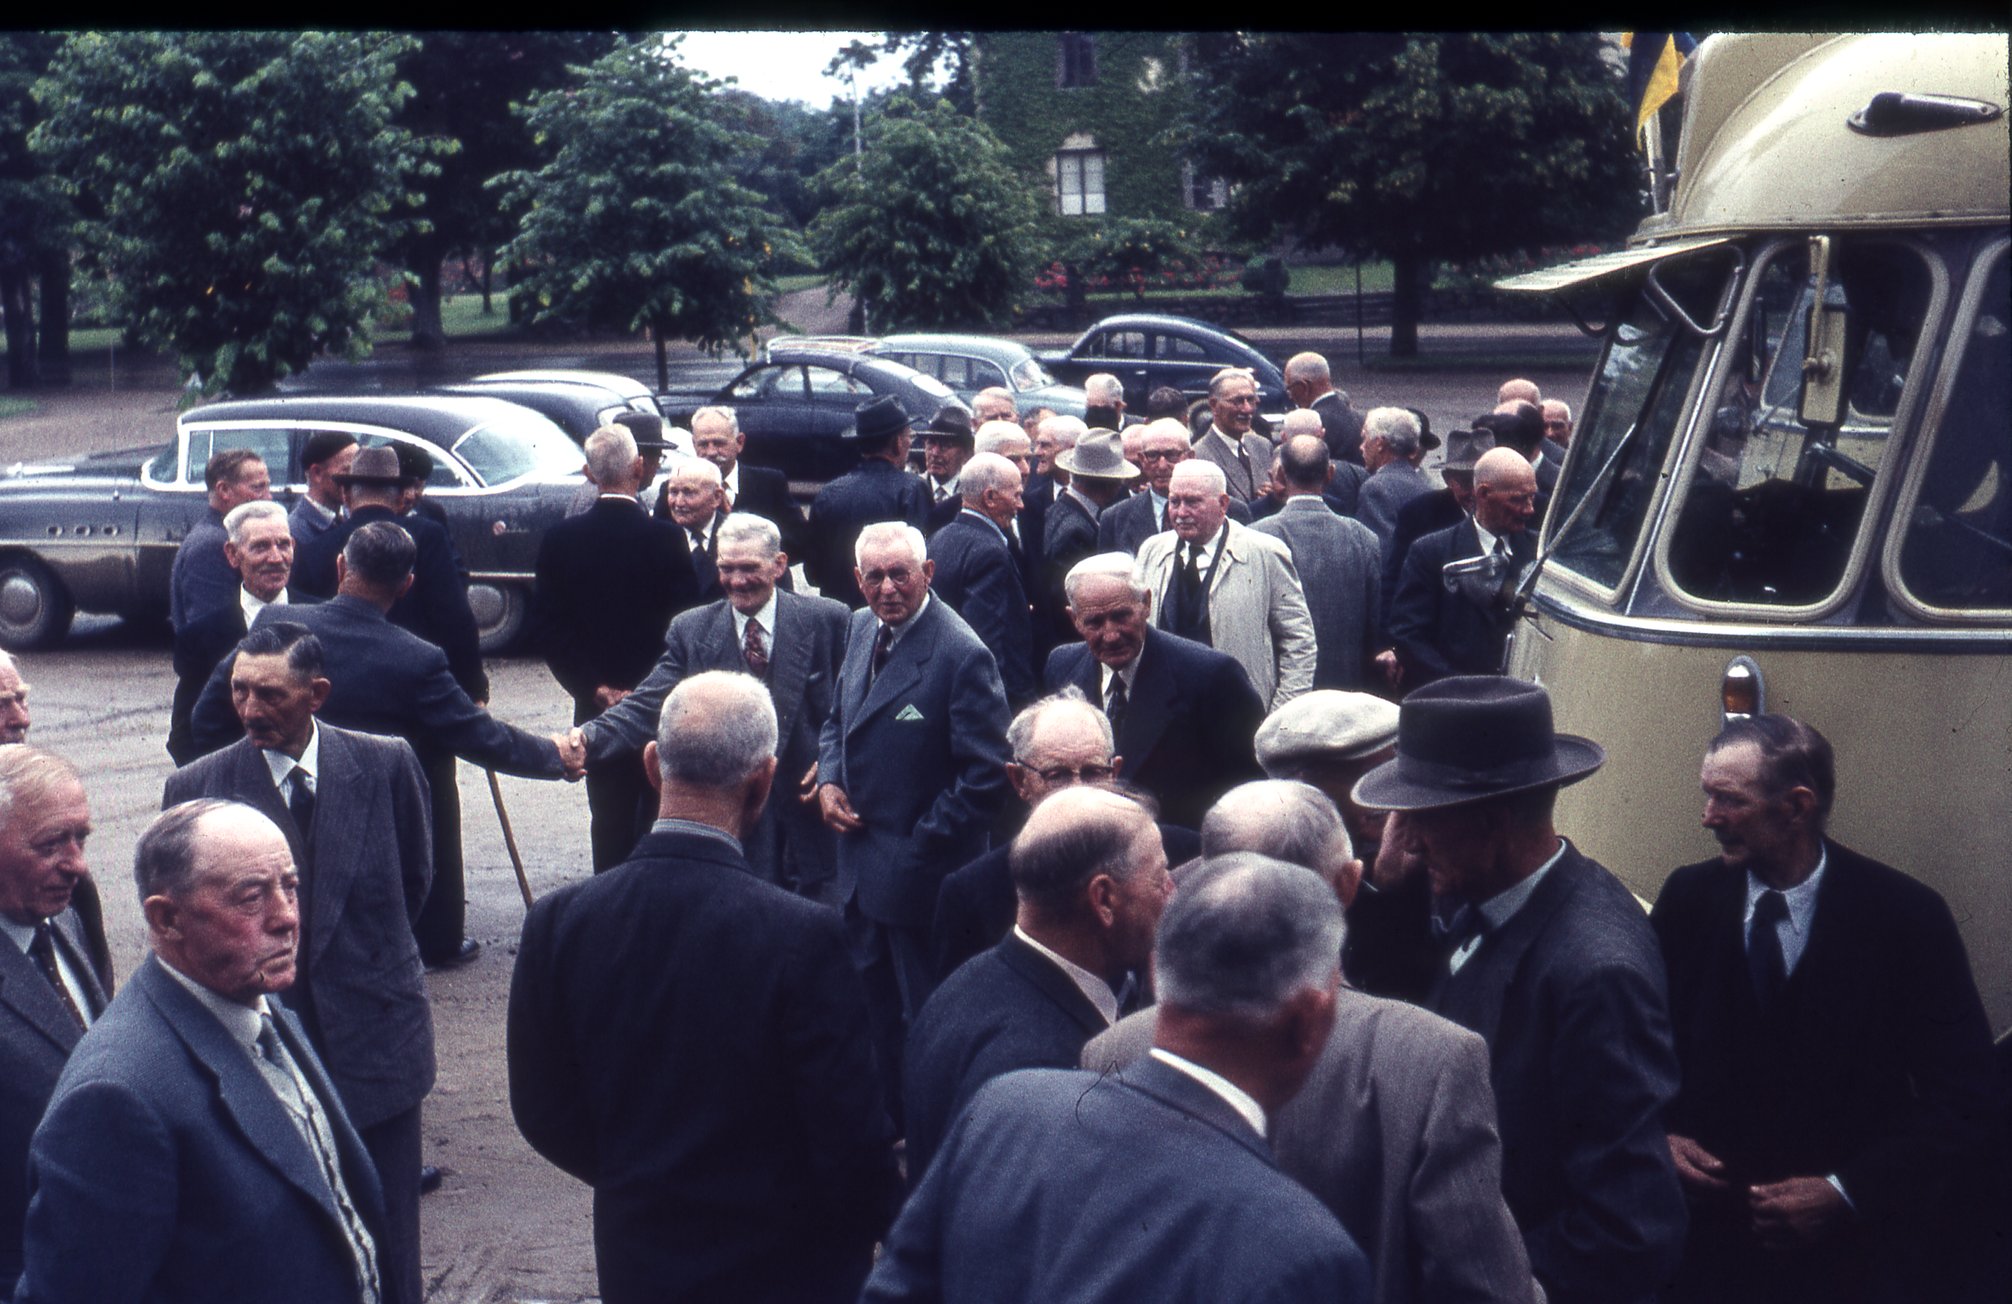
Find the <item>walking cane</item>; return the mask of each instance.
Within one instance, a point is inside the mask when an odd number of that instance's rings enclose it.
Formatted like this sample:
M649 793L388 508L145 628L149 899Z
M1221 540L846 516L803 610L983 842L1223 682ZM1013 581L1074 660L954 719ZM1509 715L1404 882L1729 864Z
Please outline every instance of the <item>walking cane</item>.
M485 769L491 796L499 821L504 841L509 854L526 908L530 908L534 900L533 894L528 882L524 865L505 806L497 774L494 769Z

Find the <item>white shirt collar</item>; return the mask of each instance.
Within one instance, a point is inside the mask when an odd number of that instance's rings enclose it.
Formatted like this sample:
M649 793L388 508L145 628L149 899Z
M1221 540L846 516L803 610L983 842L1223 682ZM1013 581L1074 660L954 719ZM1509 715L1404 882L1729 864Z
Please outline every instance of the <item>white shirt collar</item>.
M248 589L240 585L238 589L239 604L248 630L259 612L269 605L284 605L288 603L288 596L284 586L270 603L260 599Z
M297 766L309 776L310 782L318 787L320 772L318 761L319 730L317 721L311 720L310 736L298 761L282 751L275 749L261 749L261 754L267 764L276 788L280 788L293 773Z
M1792 972L1807 943L1817 901L1818 887L1827 865L1827 848L1820 844L1819 857L1816 867L1802 883L1782 891L1787 909L1786 923L1790 932L1781 935L1785 969ZM1750 932L1757 903L1769 886L1749 869L1746 876L1746 892L1741 934Z
M1483 555L1491 554L1494 550L1497 539L1503 537L1494 534L1481 524L1477 516L1470 516L1478 537L1481 549Z
M737 502L739 481L738 482L739 464L737 459L732 469L724 475L723 482L730 511Z
M769 656L774 658L775 616L778 603L776 592L772 589L769 598L762 608L751 615L743 613L729 602L729 609L733 615L736 637L744 647L749 619L759 619Z
M1157 1046L1150 1050L1151 1057L1199 1082L1224 1100L1247 1122L1260 1137L1267 1136L1267 1119L1262 1106L1246 1092L1219 1074Z
M1016 923L1013 929L1013 935L1055 965L1068 977L1099 1012L1107 1025L1117 1022L1119 1006L1116 993L1102 977L1076 964L1035 939Z
M245 1005L229 999L206 987L157 956L162 969L222 1023L227 1032L253 1055L258 1055L258 1040L268 1009L264 995L258 996L253 1005Z
M37 930L37 925L23 924L4 916L0 916L0 932L15 942L24 955L28 952Z
M922 602L908 618L897 625L891 626L892 632L890 649L901 641L933 599L933 595L925 592Z
M1197 565L1205 577L1215 558L1219 548L1226 544L1229 527L1232 523L1226 518L1223 524L1209 540L1199 546L1197 554ZM1184 541L1177 539L1177 546L1174 557L1174 563L1177 570L1184 565L1185 550L1189 545Z

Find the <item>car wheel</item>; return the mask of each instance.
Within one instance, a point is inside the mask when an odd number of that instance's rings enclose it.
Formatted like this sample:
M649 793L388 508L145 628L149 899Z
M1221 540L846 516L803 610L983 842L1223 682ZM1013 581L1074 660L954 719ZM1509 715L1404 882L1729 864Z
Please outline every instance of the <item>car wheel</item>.
M75 613L74 603L61 581L41 562L29 554L14 554L0 561L0 645L12 650L32 650L47 647L61 640L67 634Z
M529 593L524 585L490 581L474 581L468 587L468 601L477 626L481 652L486 656L502 655L511 649L522 637L529 613Z

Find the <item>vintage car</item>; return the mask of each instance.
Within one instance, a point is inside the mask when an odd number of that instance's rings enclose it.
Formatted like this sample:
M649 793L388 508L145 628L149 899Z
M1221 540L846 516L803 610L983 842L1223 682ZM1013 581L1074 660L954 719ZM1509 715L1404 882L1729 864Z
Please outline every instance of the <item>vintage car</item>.
M1259 393L1261 414L1276 414L1291 410L1280 368L1249 341L1235 333L1192 318L1164 314L1126 313L1104 318L1084 332L1067 351L1039 355L1043 365L1066 384L1079 385L1092 373L1111 373L1123 383L1128 408L1142 414L1148 393L1164 385L1180 390L1190 400L1205 397L1211 376L1224 367L1251 368Z
M178 417L174 439L165 448L105 452L62 463L17 464L0 472L0 646L30 650L62 639L77 610L156 620L167 611L170 570L180 541L207 510L203 470L213 452L240 447L258 450L272 474L274 498L290 505L306 490L299 454L308 436L323 429L351 431L364 445L416 443L433 456L427 494L443 507L470 580L469 595L486 652L500 652L519 636L527 619L536 549L545 527L560 519L582 484L580 450L553 422L520 405L487 397L373 395L368 397L304 396L225 401L195 408Z
M435 388L434 393L500 398L532 409L551 419L579 445L596 429L609 424L626 411L642 411L658 416L654 397L647 398L647 406L595 380L575 379L584 375L620 380L610 373L579 372L551 372L552 379L529 379L493 376ZM688 432L666 425L665 435L675 450L688 455L692 453Z
M1066 385L1052 377L1031 350L1017 341L979 335L955 334L911 334L882 337L867 350L938 378L969 405L980 390L994 387L1008 389L1022 415L1042 406L1059 414L1083 418L1088 400L1080 385Z

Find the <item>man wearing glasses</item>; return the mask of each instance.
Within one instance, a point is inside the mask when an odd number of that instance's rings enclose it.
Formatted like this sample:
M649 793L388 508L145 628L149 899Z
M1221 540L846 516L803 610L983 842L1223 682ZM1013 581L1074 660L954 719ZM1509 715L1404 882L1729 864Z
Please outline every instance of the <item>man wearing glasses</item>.
M1135 556L1146 539L1170 527L1166 519L1167 496L1175 467L1195 453L1186 425L1177 418L1161 418L1145 425L1141 453L1144 490L1113 505L1098 518L1098 552L1124 552ZM1241 524L1251 524L1251 513L1244 503L1233 499L1229 505L1229 517Z
M1231 499L1247 503L1266 494L1274 451L1269 440L1252 432L1259 402L1256 382L1248 368L1223 368L1210 381L1209 400L1212 416L1211 425L1194 444L1195 455L1222 467Z

